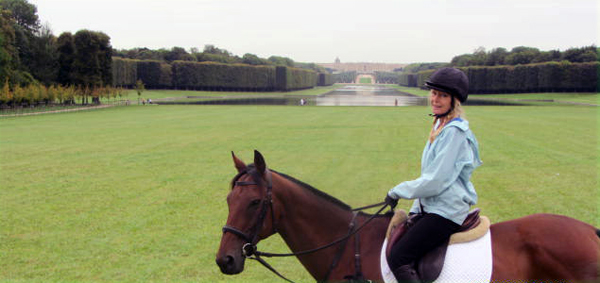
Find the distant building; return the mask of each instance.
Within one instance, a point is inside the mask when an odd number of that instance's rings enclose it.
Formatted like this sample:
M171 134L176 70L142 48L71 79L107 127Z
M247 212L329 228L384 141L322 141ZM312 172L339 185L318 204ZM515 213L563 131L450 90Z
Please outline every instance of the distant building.
M377 71L382 72L392 72L403 68L409 64L389 63L368 63L364 62L354 63L341 63L340 59L336 57L334 63L316 63L316 64L325 68L333 70L334 73L354 71L362 73L373 73Z

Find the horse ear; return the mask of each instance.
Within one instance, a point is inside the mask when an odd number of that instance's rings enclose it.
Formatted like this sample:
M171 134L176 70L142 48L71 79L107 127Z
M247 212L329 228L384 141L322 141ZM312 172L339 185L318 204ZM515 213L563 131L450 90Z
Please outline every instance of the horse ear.
M246 170L246 164L235 156L234 152L232 150L232 156L235 167L238 171L238 173L240 173Z
M254 153L254 163L259 173L263 176L265 176L265 174L267 167L266 163L263 156L262 155L259 151L255 150Z

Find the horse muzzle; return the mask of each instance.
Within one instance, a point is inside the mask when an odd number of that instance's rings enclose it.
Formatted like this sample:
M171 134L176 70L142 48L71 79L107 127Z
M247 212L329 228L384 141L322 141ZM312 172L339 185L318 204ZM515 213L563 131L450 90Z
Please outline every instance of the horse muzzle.
M244 268L245 258L241 256L235 256L231 254L225 254L223 255L217 255L216 262L220 269L222 273L230 275L238 274L242 272Z

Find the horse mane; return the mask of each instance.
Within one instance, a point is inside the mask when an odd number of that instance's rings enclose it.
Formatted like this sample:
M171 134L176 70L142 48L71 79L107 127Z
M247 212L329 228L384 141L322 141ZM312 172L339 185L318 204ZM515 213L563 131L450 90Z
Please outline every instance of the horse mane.
M336 198L324 192L317 189L312 186L294 178L288 175L277 171L272 169L268 169L273 172L298 185L302 188L307 190L317 196L345 210L349 210L353 209L350 206ZM250 174L257 182L258 175L256 170L254 164L250 164L245 171L240 172L232 179L231 184L231 189L233 189L235 182L242 176L246 174Z
M291 181L296 184L305 189L309 191L315 195L324 199L325 200L346 210L351 210L352 208L348 205L340 200L324 192L317 189L310 185L303 182L283 173L270 169L272 171Z

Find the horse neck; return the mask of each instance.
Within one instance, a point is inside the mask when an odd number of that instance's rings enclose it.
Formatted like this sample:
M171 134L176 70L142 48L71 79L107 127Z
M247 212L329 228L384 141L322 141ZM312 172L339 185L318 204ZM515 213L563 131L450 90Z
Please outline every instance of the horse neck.
M280 206L274 210L278 211L277 230L290 249L294 252L309 250L326 245L344 236L348 233L350 223L353 217L352 211L334 203L283 177L274 175L273 180L273 195L275 199L274 206ZM337 248L331 248L320 252L297 257L307 269L316 279L323 275L327 270Z

